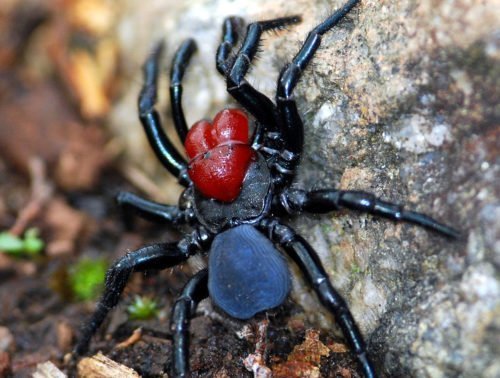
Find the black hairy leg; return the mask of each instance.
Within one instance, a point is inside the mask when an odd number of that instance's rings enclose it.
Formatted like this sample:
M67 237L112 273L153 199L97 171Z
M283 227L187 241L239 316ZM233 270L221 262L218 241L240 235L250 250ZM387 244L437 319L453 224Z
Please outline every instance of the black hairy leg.
M372 214L396 221L402 221L414 224L434 231L442 234L448 237L457 239L461 236L457 230L445 225L422 213L406 210L403 205L396 204L381 200L369 192L348 190L350 191L330 189L308 191L297 189L285 189L280 196L280 204L288 213L293 214L302 212L317 213L317 214L340 210L344 208Z
M189 369L189 326L191 318L195 315L196 307L201 300L207 298L209 294L207 289L208 273L208 269L203 269L193 276L184 287L181 294L177 299L173 307L171 319L171 329L173 336L173 368L174 376L179 377L183 377L187 376Z

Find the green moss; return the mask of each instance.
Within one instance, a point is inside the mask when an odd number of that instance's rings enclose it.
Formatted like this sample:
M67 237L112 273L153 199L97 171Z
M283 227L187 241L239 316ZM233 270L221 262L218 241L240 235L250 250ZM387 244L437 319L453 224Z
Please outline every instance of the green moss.
M133 303L127 307L127 311L129 315L130 319L139 320L151 319L157 315L159 311L158 304L154 299L146 297L135 296Z
M44 249L45 244L39 237L39 230L35 228L31 228L27 230L22 238L12 234L9 232L0 232L0 251L15 256L35 256L39 254Z
M100 293L104 285L106 272L109 263L103 259L90 259L86 258L80 260L69 268L69 280L73 296L75 299L83 301L95 299Z

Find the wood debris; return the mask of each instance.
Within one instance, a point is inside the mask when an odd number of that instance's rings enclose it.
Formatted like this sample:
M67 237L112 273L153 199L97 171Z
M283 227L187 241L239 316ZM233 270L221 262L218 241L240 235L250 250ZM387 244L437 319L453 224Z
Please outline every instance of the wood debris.
M310 329L306 331L305 339L302 344L295 346L285 362L280 364L274 365L272 368L274 378L292 378L297 377L320 378L320 369L321 357L327 356L331 353L330 349L319 340L319 330Z
M139 341L142 337L142 328L138 328L133 331L132 335L122 342L121 342L114 347L117 349L122 349L130 346L134 344Z
M130 368L120 364L114 361L100 353L99 353L91 357L83 358L78 364L77 369L79 377L86 378L107 378L111 377L130 378L137 378L141 376L137 372Z

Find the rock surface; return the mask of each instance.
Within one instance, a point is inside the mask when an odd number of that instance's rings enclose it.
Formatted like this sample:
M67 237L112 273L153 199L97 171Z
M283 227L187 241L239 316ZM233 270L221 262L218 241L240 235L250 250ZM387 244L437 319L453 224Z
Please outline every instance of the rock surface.
M306 129L305 151L296 185L305 188L335 187L364 190L432 216L462 231L464 240L453 241L416 227L347 211L320 217L303 215L292 223L317 250L335 286L345 297L366 338L377 368L386 376L453 377L499 377L498 347L500 310L499 266L500 262L500 110L500 16L494 10L496 0L404 0L391 3L365 0L334 30L324 36L322 46L295 91ZM194 36L199 48L185 79L184 103L189 124L212 115L231 102L226 93L224 83L215 70L215 53L220 37L222 19L235 13L251 21L300 13L304 22L285 31L266 36L260 61L249 77L256 87L272 97L279 68L293 56L308 31L343 1L318 1L313 8L308 1L203 1L181 2L152 0L146 4L128 0L117 29L125 59L122 67L132 79L124 97L111 116L112 127L128 145L128 158L140 165L165 191L161 200L175 203L179 190L150 153L136 118L136 99L141 82L140 67L152 44L159 38L166 39L166 67L181 40ZM294 295L315 324L331 328L331 320L306 286L297 279ZM167 81L159 101L166 105ZM165 116L165 127L172 129L170 118Z

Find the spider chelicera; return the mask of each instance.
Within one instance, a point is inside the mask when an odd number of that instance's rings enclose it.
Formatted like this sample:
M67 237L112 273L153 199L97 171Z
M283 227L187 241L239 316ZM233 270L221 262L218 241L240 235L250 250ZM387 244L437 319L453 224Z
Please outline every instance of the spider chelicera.
M366 192L329 189L307 191L290 187L303 147L304 129L292 91L320 45L322 35L335 26L360 0L351 0L308 33L303 45L292 61L283 68L278 79L275 103L248 83L245 77L257 52L262 33L300 22L299 15L248 24L240 49L235 53L244 23L240 17L229 17L224 21L222 40L216 54L216 68L226 79L228 93L254 118L255 127L250 138L248 116L241 110L227 109L218 113L212 123L205 120L197 122L188 130L182 108L182 78L196 46L193 40L186 40L175 54L170 75L170 90L172 111L177 134L183 142L190 161L186 162L163 131L155 106L159 65L163 44L158 44L144 66L144 85L139 98L139 116L150 143L160 162L186 187L177 206L166 205L143 199L131 193L119 193L117 201L126 211L154 221L165 222L174 226L188 225L194 230L178 242L154 244L129 253L114 263L107 273L104 293L91 319L84 325L81 336L75 348L75 355L80 355L88 349L89 342L109 312L117 303L131 273L140 271L166 269L180 264L196 253L208 251L208 268L201 270L189 280L173 308L171 319L174 346L172 364L173 376L188 375L188 326L199 302L208 296L220 310L234 318L247 320L258 313L280 306L288 296L291 286L290 273L281 252L287 253L297 264L323 304L335 317L367 377L376 376L362 336L346 303L332 285L316 253L306 241L278 218L303 212L322 213L348 208L422 226L450 237L458 237L457 231L417 212L403 210L402 206L383 201Z

